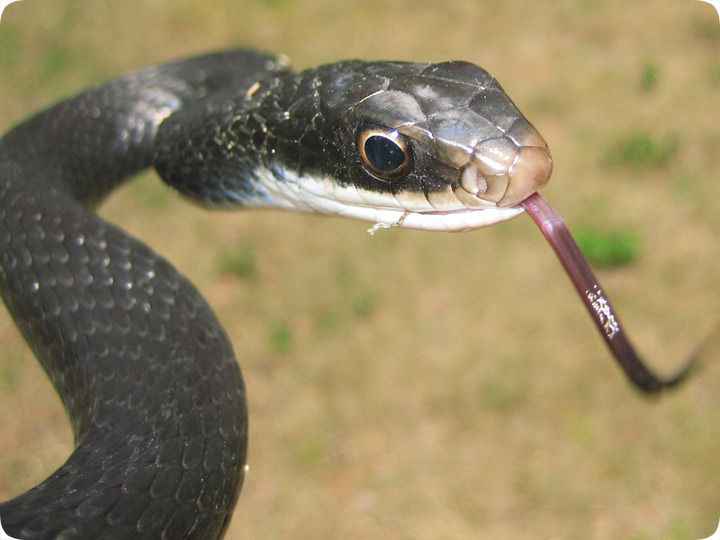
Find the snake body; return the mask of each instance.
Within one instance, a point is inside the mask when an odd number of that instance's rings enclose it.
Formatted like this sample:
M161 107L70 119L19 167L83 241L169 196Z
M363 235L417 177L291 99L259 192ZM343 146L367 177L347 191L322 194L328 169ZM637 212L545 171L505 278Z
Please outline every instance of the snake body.
M547 182L552 167L546 144L490 75L468 63L422 64L348 61L293 74L279 57L242 50L214 54L141 70L100 85L61 102L13 128L0 141L0 293L14 321L55 386L70 417L77 447L67 461L40 485L0 506L0 521L10 536L26 539L214 539L223 537L243 482L247 441L245 387L228 337L197 290L159 255L91 211L121 181L152 165L175 190L208 206L257 206L321 212L370 220L382 226L398 225L435 230L464 230L508 220L522 212L519 202Z

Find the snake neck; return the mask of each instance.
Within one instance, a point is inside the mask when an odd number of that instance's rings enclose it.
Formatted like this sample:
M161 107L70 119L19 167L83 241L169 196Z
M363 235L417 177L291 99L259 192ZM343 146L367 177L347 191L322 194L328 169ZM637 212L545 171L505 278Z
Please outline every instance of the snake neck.
M169 116L185 108L221 97L224 93L241 91L257 80L259 74L280 72L286 69L284 60L250 51L213 54L213 69L207 69L207 57L199 57L143 69L98 85L46 109L7 132L0 141L0 155L3 163L14 162L20 170L24 184L42 184L46 189L49 184L84 206L95 207L119 184L152 164L154 142L159 125Z
M261 181L264 174L272 175L274 181L283 183L288 181L287 171L292 170L299 174L317 174L320 170L320 160L327 145L316 125L308 124L308 118L321 121L319 95L312 89L318 82L313 70L300 74L283 73L266 75L237 96L199 103L180 112L163 123L155 140L154 165L161 178L178 192L204 205L216 207L235 206L277 206L277 202L269 196Z

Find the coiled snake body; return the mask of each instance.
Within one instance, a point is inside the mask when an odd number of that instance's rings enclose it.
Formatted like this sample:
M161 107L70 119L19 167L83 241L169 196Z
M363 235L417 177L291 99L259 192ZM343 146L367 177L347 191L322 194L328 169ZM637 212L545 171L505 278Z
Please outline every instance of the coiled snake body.
M11 536L27 539L222 538L243 481L247 439L247 416L242 378L226 334L196 289L162 258L91 211L119 182L151 165L178 191L211 206L278 206L297 211L315 211L370 220L380 227L400 225L433 230L464 230L508 220L522 212L519 203L547 182L552 165L545 143L488 73L468 63L425 64L342 62L294 74L278 58L251 51L236 51L200 57L139 71L91 89L50 108L14 128L0 140L0 291L8 310L54 384L71 419L77 447L65 464L37 487L0 506L0 522Z

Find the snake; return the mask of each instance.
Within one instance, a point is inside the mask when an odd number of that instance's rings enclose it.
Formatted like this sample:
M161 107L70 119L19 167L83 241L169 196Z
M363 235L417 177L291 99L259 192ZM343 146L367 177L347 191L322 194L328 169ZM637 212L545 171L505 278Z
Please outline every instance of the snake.
M0 140L0 294L15 324L54 385L70 420L76 446L66 462L39 485L0 505L0 524L11 537L26 539L220 539L226 533L247 469L248 417L244 382L228 335L196 288L159 254L94 212L103 199L124 181L150 166L175 193L209 208L275 208L353 218L373 222L372 233L390 226L436 231L466 231L501 223L527 212L546 230L559 227L537 193L549 181L553 163L546 141L519 110L494 77L474 64L458 61L435 63L342 61L294 72L286 58L246 48L203 55L138 70L92 87L43 110L9 130ZM628 352L622 367L637 385L650 392L677 383L686 373L662 382ZM623 334L586 275L586 302L601 331ZM563 249L573 252L572 241L565 241Z

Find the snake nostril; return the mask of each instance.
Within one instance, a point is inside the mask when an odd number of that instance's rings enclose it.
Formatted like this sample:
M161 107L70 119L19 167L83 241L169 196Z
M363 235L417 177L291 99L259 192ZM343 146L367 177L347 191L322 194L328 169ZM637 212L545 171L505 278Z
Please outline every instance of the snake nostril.
M547 149L535 146L525 146L520 149L509 171L509 184L504 196L497 204L501 207L506 207L518 204L530 195L545 186L549 181L552 171L552 159Z
M460 183L463 189L472 195L476 195L484 193L488 190L488 182L482 171L473 165L469 165L463 170Z

